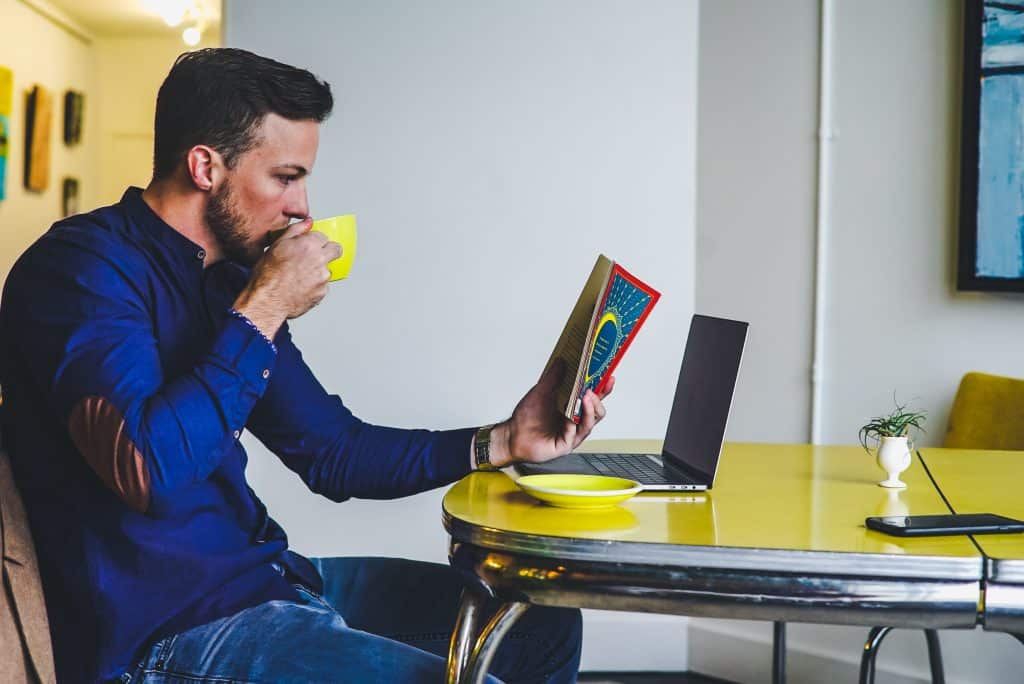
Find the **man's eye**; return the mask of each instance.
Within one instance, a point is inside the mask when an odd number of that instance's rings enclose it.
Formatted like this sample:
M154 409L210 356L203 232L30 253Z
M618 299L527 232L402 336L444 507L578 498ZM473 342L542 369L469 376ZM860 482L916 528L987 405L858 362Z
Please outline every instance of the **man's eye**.
M292 175L278 175L278 180L284 184L287 185L296 180L298 176Z

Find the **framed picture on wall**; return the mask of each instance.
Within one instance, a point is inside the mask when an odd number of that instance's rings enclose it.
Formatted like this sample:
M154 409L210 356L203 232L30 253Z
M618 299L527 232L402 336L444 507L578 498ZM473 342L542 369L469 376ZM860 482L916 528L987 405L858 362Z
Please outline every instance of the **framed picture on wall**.
M62 217L67 217L79 213L79 181L71 177L64 177L62 185Z
M77 144L81 141L82 129L82 122L84 107L84 94L75 91L67 90L64 96L64 119L63 140L68 146Z
M30 92L27 98L26 108L25 183L26 189L37 192L45 191L48 187L50 163L50 127L52 108L52 98L47 90L37 85Z
M4 199L6 183L6 170L11 134L11 125L10 120L13 95L13 74L10 69L0 66L0 200Z
M965 3L961 159L960 227L957 289L970 291L1024 291L1024 0L995 1L969 0Z

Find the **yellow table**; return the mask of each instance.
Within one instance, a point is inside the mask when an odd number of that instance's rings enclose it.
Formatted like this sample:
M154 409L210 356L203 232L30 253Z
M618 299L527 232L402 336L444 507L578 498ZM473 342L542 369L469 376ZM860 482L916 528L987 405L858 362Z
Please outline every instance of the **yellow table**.
M1024 496L1020 493L1024 482L1024 454L1018 451L986 451L962 449L921 449L919 454L954 513L994 513L1024 520ZM982 623L985 629L1012 633L1016 635L1024 634L1024 534L985 534L971 537L985 556L985 576Z
M884 490L875 484L884 474L861 448L729 443L725 446L714 490L704 494L645 493L616 508L586 513L549 507L526 496L505 473L474 473L453 486L444 499L444 523L451 536L450 562L474 584L464 596L449 658L449 681L481 681L498 641L528 604L658 612L698 616L905 627L970 628L977 622L983 563L978 549L965 537L899 539L866 529L862 521L869 515L946 513L947 508L917 458L902 477L909 487L902 491ZM660 441L591 441L581 451L660 452ZM486 596L501 598L505 607L482 629L480 607Z

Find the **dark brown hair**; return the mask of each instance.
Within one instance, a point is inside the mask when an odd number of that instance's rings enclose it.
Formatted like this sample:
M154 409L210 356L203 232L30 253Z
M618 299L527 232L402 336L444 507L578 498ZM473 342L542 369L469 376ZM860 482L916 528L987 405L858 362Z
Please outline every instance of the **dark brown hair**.
M154 181L169 177L191 147L201 144L210 146L221 154L230 169L239 157L257 143L256 132L266 115L272 112L287 119L323 121L332 112L333 100L329 85L306 70L291 66L237 48L209 48L181 54L176 60L158 93L155 118Z

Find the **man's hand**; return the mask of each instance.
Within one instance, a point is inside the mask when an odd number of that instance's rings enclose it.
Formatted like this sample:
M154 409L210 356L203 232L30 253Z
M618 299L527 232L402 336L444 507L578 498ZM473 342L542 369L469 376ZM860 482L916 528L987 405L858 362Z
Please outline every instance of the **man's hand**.
M547 368L539 381L519 402L509 420L495 426L492 432L490 458L492 465L500 468L516 461L543 462L568 453L582 443L606 413L603 401L611 392L614 386L614 378L610 378L600 397L589 389L584 396L581 419L578 424L566 419L554 402L554 393L564 372L563 364L554 364Z
M341 256L341 245L329 241L322 233L309 231L313 220L309 218L289 226L267 251L253 269L249 282L234 303L234 308L252 321L271 340L285 320L299 317L317 304L326 296L330 273L327 263Z

